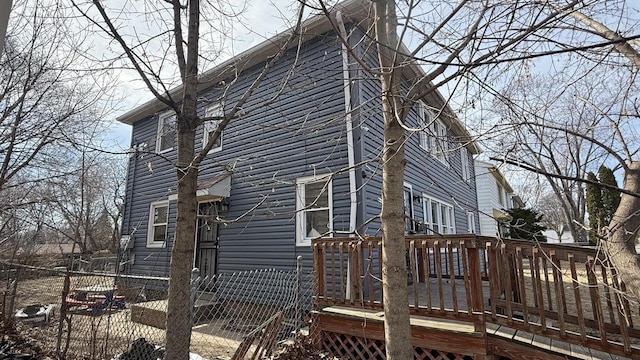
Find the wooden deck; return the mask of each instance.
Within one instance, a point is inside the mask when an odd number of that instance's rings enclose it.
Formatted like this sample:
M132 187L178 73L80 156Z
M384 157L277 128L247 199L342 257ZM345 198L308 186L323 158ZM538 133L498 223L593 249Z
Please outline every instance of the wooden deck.
M640 308L636 299L627 294L623 283L612 266L592 249L554 245L538 245L520 241L504 241L472 235L407 237L408 293L416 360L445 356L456 359L486 358L613 359L640 359ZM384 352L382 292L380 281L380 239L355 240L334 238L314 241L313 246L317 289L316 306L317 327L321 335L320 344L337 355L355 359L380 357ZM340 330L347 323L351 330ZM370 353L357 353L367 348Z

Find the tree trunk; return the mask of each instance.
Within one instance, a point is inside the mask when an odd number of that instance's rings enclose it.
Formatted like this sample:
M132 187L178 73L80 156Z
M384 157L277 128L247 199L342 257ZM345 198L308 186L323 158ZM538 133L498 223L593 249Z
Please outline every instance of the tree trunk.
M170 267L170 277L167 316L166 359L188 359L188 351L190 342L192 308L188 305L190 300L190 282L195 244L195 224L197 204L196 198L197 178L197 168L190 168L190 162L193 158L194 150L195 131L186 129L185 120L181 119L178 122L178 168L177 172L178 180L178 193L176 225ZM183 112L183 117L189 116Z
M397 44L395 2L391 1L375 1L376 35L381 72L380 78L382 89L384 128L383 178L381 221L382 225L382 268L385 341L387 360L407 360L413 358L413 349L411 343L411 333L407 292L407 275L405 251L403 190L405 158L404 147L404 131L394 114L399 113L400 85L399 77L400 69L396 68Z
M198 74L198 50L199 4L198 0L191 0L189 4L189 29L186 67L183 72L183 100L181 112L177 117L177 191L178 195L176 225L170 268L170 277L167 314L166 349L166 359L177 360L188 360L190 343L192 320L192 307L190 301L190 282L195 246L197 210L197 201L196 197L198 170L197 166L194 162L195 148L195 131L198 123L197 110Z
M606 242L605 242L608 254L629 291L640 299L640 266L640 260L636 252L635 247L638 238L640 227L640 197L623 193L618 207L614 214L611 222L609 225L609 234ZM630 164L625 174L623 189L631 191L640 194L640 161L635 161Z

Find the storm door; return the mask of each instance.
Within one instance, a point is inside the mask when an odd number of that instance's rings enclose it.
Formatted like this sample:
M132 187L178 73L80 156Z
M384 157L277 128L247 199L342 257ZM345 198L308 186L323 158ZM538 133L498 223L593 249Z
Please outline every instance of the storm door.
M219 225L216 221L217 215L218 217L220 202L210 202L208 203L200 203L198 211L198 220L195 265L200 271L200 275L203 279L206 275L210 279L216 274L217 270L218 247L219 233Z

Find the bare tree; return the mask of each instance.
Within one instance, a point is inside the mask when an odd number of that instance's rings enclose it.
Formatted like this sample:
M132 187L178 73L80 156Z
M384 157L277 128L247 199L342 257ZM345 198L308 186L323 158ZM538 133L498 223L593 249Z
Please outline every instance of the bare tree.
M497 90L492 80L503 78L505 72L518 75L526 71L529 59L609 46L617 39L607 38L600 42L574 43L564 32L564 25L573 12L589 8L596 3L571 1L551 5L546 2L519 3L515 2L472 1L427 3L416 1L403 2L398 8L394 1L374 0L371 5L371 16L368 22L360 23L367 31L365 39L348 42L345 36L340 36L347 47L354 43L374 44L364 50L376 49L378 64L372 64L357 50L351 49L350 54L363 70L379 80L381 88L381 105L385 128L382 154L383 182L381 222L383 234L383 277L386 351L389 359L411 359L407 298L403 295L406 279L406 267L404 255L404 213L402 204L403 173L406 162L404 155L405 135L429 130L431 123L410 127L409 117L415 104L420 101L432 97L437 90L462 91L462 95L453 94L444 101L446 105L436 110L439 117L453 117L448 105L456 102L463 108L460 114L471 115L487 105L485 95L508 98ZM556 188L560 195L565 192L580 193L581 181L560 185ZM588 152L593 146L577 133L573 140L565 141L565 149L584 146L574 141L584 142ZM498 124L488 132L482 132L478 139L495 136L504 130ZM562 171L576 160L569 156L558 167ZM582 199L569 210L584 214ZM544 134L535 144L548 141ZM323 6L326 14L330 16L327 6ZM576 127L591 124L583 122ZM583 150L579 150L575 155L581 155ZM401 43L406 40L408 48Z
M81 253L86 254L102 250L114 250L114 236L120 217L120 206L124 191L123 187L122 172L113 171L125 162L121 159L113 159L99 152L89 152L83 151L79 154L71 154L62 161L58 167L66 173L44 181L36 193L48 206L45 226L58 234L68 242L76 244Z
M564 212L562 203L555 193L548 193L540 197L537 204L534 206L538 211L544 215L541 224L554 232L559 242L562 242L562 237L565 227L568 226L568 221Z
M579 180L585 178L589 170L599 165L607 156L607 152L588 140L599 136L605 136L601 117L592 107L588 106L581 100L585 97L611 100L613 88L592 86L595 79L600 78L602 74L593 73L578 79L561 73L553 75L528 75L524 78L518 78L501 91L495 106L502 122L500 126L508 127L512 130L497 138L493 150L541 169L550 174L565 174L567 178L557 178L550 175L545 177L545 182L556 198L560 210L564 213L565 223L576 241L586 241L586 234L584 226L586 219L586 201L583 182ZM557 81L566 81L567 85L562 87L551 87L552 80Z
M579 9L572 8L563 10L568 16L557 26L567 32L562 40L574 47L571 54L561 57L554 64L565 64L549 71L549 78L553 78L558 88L577 89L574 85L587 78L598 79L581 88L587 92L574 91L570 94L583 109L590 113L588 127L579 128L555 123L545 114L536 113L538 119L520 122L531 126L537 134L546 133L539 139L551 145L547 149L557 154L565 152L565 148L555 148L552 143L555 138L571 138L598 153L596 157L585 158L578 153L571 157L576 166L595 171L602 162L621 170L624 176L624 184L621 189L621 201L604 237L607 253L630 291L640 298L640 264L635 249L640 229L640 213L638 213L640 192L638 146L640 139L636 124L640 116L640 106L636 95L639 88L640 56L637 21L630 13L638 14L624 2L613 2L606 5L596 3L592 6ZM547 167L536 161L531 161L513 153L505 153L504 161L540 174L552 182L591 183L584 171L578 173L566 172L560 167ZM511 98L506 101L510 106L522 107L522 101ZM584 219L567 216L583 227ZM520 108L519 112L525 118L532 113ZM593 159L602 160L597 164L590 164ZM607 21L615 25L615 30L607 25ZM534 150L529 155L536 156L540 153ZM559 9L558 3L550 3L554 8ZM592 183L598 186L607 186L601 183ZM564 71L570 77L562 77ZM557 194L560 198L565 194Z
M177 208L176 227L171 259L167 316L166 347L166 357L172 359L188 359L191 328L191 308L183 305L189 302L189 284L193 263L194 243L197 215L196 189L199 166L214 146L226 125L246 111L243 107L274 64L300 33L299 25L302 18L303 1L292 31L282 38L279 51L267 61L241 96L231 104L224 104L230 109L220 116L203 119L197 114L198 104L204 100L199 98L201 68L200 63L203 59L208 59L210 63L220 62L225 49L206 47L206 43L200 42L201 38L211 35L212 29L220 28L218 24L236 21L238 15L228 3L214 4L202 3L198 0L185 1L175 0L164 2L149 1L139 5L139 10L132 4L125 10L108 8L108 4L95 0L89 8L82 3L74 2L74 7L100 31L110 37L123 52L116 60L135 72L155 98L176 114L177 158L175 165L177 188ZM216 120L220 123L210 136L208 144L200 151L195 150L195 130L206 120ZM121 22L133 19L147 19L153 34L143 39L135 30L120 26ZM163 50L159 52L151 49L151 45L157 45ZM220 29L217 35L226 36L225 29ZM238 72L243 70L243 64L236 64ZM202 14L207 14L207 20L200 19Z
M44 179L53 177L59 174L53 160L58 147L73 140L86 123L80 119L90 117L98 121L103 108L98 102L104 89L96 85L93 76L101 76L96 72L83 69L83 59L81 55L85 45L82 33L67 29L66 14L54 3L17 1L9 24L4 51L0 61L0 193L13 187L20 187L29 183L35 184ZM19 204L5 204L4 207Z

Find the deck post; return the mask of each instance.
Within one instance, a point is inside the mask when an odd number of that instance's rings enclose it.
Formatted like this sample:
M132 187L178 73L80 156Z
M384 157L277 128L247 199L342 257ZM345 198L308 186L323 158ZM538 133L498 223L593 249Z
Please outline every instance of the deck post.
M325 260L324 248L323 243L317 243L317 242L313 244L313 259L315 276L317 284L316 285L317 294L316 294L318 298L324 298L326 293L326 289L325 288L326 284L325 273Z
M474 316L474 323L475 331L485 333L486 331L484 312L484 306L482 276L480 261L479 251L477 247L467 248L468 256L472 298L472 303L471 305Z

